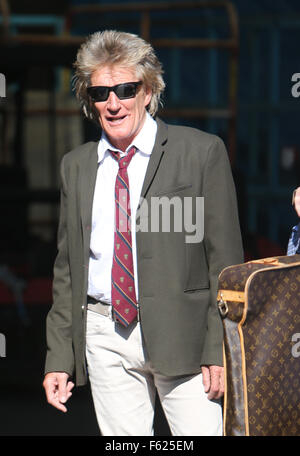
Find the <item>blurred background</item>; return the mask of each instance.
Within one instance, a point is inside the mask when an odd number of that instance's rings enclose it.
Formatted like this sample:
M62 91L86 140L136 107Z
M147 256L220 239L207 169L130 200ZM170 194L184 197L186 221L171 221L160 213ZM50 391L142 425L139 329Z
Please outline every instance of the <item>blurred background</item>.
M51 304L52 265L55 257L59 196L59 163L64 154L83 142L99 138L100 131L84 119L80 112L71 86L72 66L79 46L89 33L109 28L138 33L153 44L164 67L166 86L163 110L158 114L168 122L193 126L221 136L227 147L236 184L246 260L285 254L290 230L297 219L291 204L292 190L299 185L300 147L299 117L300 103L297 84L300 68L298 45L300 41L300 5L298 0L167 1L89 0L0 0L0 130L0 435L98 435L98 430L88 386L75 390L66 416L51 408L46 402L42 388L45 348L45 318ZM158 402L155 424L156 435L168 435L168 429Z

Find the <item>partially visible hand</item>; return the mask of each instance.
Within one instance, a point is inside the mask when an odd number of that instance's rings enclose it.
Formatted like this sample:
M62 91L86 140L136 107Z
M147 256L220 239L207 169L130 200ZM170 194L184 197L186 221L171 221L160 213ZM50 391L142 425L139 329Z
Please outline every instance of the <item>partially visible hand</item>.
M202 372L202 379L205 391L208 395L208 399L219 399L223 396L224 392L224 368L220 366L211 365L207 366L201 366Z
M294 206L298 216L300 219L300 187L299 187L295 190L294 197Z
M74 382L68 381L69 376L66 372L52 372L45 375L43 386L45 390L48 403L65 413L68 409L64 405L71 396L72 395L71 391L74 386Z

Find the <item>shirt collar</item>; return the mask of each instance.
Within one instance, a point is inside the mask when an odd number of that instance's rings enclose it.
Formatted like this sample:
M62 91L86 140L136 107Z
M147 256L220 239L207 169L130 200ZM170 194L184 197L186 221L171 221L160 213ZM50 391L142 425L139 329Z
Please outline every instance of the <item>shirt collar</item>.
M134 139L127 149L127 150L134 145L137 149L137 150L146 155L151 155L154 146L157 130L157 124L155 120L151 116L147 111L146 116L144 124L140 132ZM118 151L114 146L112 146L107 136L103 130L98 146L98 164L102 161L108 149Z

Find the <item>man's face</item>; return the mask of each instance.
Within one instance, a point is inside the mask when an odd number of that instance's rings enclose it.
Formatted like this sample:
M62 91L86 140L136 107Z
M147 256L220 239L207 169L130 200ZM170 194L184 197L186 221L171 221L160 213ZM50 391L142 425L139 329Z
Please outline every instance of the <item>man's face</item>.
M112 145L123 151L127 148L142 128L145 119L146 111L146 107L149 103L151 99L151 90L147 90L145 86L143 84L137 88L136 96L132 98L120 100L114 92L110 91L107 101L95 102L95 107L99 114L99 121L103 130L104 130ZM122 83L138 81L134 69L117 66L105 66L91 74L91 86L106 86L111 87Z

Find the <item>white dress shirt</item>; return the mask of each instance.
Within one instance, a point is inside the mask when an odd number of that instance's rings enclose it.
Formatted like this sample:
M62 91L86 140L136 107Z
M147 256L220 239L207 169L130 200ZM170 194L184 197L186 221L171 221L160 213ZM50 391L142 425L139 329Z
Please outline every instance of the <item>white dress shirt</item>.
M109 303L111 302L111 273L114 244L114 233L115 201L114 196L115 182L118 171L118 163L112 156L108 149L113 150L119 150L111 145L103 131L98 147L98 168L94 195L92 215L92 226L90 246L88 295L98 300L102 300ZM126 154L133 145L137 148L137 150L128 166L128 174L130 190L130 200L132 227L132 247L136 295L138 299L137 274L136 244L135 231L135 225L136 213L139 202L145 175L149 160L154 146L157 129L157 125L154 119L146 112L146 118L143 126L141 130L127 149ZM119 151L121 155L125 155L123 152Z

